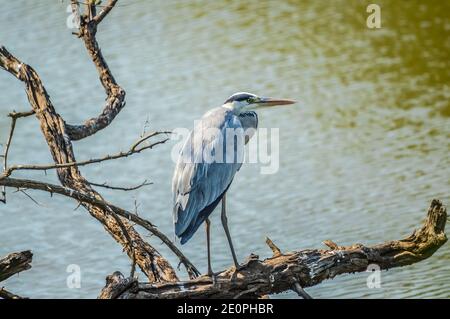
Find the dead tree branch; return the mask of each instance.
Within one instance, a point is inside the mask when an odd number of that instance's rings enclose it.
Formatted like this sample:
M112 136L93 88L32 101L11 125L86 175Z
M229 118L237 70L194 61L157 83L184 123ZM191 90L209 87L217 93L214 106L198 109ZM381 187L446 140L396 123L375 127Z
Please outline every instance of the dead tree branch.
M72 141L86 137L109 125L124 105L125 91L116 82L102 55L95 37L98 22L92 19L97 15L92 1L86 6L88 14L80 15L80 28L79 33L84 42L100 76L100 80L103 85L108 96L107 104L99 117L89 120L83 125L73 126L67 125L62 117L57 113L37 72L30 66L24 63L9 53L5 47L0 47L0 67L10 73L25 84L25 89L30 105L40 123L41 130L50 149L55 165L64 165L57 168L57 175L62 185L95 198L102 200L101 196L96 192L81 174L77 165L72 164L77 162L72 147ZM147 276L151 282L164 281L177 281L177 276L174 269L164 257L148 243L142 239L140 235L127 220L117 221L115 216L107 207L103 208L82 201L82 205L96 219L101 222L114 239L121 244L128 255L140 268ZM72 2L72 8L78 12L78 3ZM103 10L101 21L108 12ZM113 6L116 2L110 0L109 4Z
M13 118L10 136L11 137L6 145L4 160L4 172L0 175L0 179L7 177L11 175L13 171L20 170L44 170L44 171L52 169L65 168L76 166L76 167L99 163L101 162L119 159L128 157L134 154L136 154L148 149L151 149L157 145L165 143L168 139L168 138L158 141L148 145L140 146L144 140L147 140L151 137L161 134L165 134L168 132L156 132L149 134L149 135L139 139L138 141L134 143L128 151L110 155L106 155L100 158L96 158L82 161L75 162L71 162L59 164L35 164L17 165L13 165L9 167L6 166L7 152L9 148L10 142L15 125L15 120ZM93 185L92 183L89 184Z
M0 259L0 282L5 280L10 277L22 271L27 270L31 268L32 256L34 255L29 250L16 253L12 253Z
M8 116L9 117L14 118L12 119L17 119L31 116L35 114L33 110L25 112L18 112L14 111L9 113Z
M174 254L178 257L180 261L185 267L191 279L199 275L200 273L184 254L177 248L175 244L154 225L150 222L139 216L114 205L100 198L74 190L70 188L32 180L10 178L0 179L0 186L22 189L30 189L44 191L53 194L57 194L69 197L81 203L85 203L105 210L110 209L114 211L118 215L142 227L161 240L165 245L171 249Z
M447 218L446 207L438 200L433 200L428 210L427 216L421 229L406 238L387 242L373 246L365 246L360 244L328 250L316 249L309 249L285 253L280 253L276 249L273 256L264 260L260 260L254 255L250 256L235 280L230 280L234 271L234 267L224 270L218 277L215 285L209 277L203 276L189 281L173 283L140 283L136 282L124 284L126 280L117 272L110 276L106 286L100 294L100 298L164 298L168 299L181 298L256 298L269 294L278 293L292 289L300 291L294 287L310 287L341 274L367 271L369 264L376 264L382 269L387 269L404 266L419 262L429 257L446 242L447 238L444 231Z
M101 184L88 181L90 185L104 188L114 190L129 191L133 191L141 188L145 186L148 186L154 184L151 182L147 182L147 180L144 180L143 182L137 185L129 187L112 186L107 184L106 182Z
M27 117L34 114L34 111L24 112L16 112L14 111L8 114L8 115L11 119L10 131L9 132L7 140L5 146L4 152L2 156L3 158L3 170L5 173L8 169L8 155L12 140L16 124L17 119L24 117ZM6 203L6 191L5 187L3 187L2 192L2 197L0 198L0 202Z
M100 48L96 40L97 27L113 8L118 0L110 0L102 10L96 15L96 8L94 2L90 1L85 5L86 13L80 16L79 9L79 2L75 0L71 0L71 4L72 10L75 16L79 21L80 26L78 35L83 41L89 55L94 63L107 96L106 102L100 115L94 118L89 119L82 124L78 125L72 125L66 124L66 132L71 140L79 140L92 135L108 126L120 112L125 105L125 91L122 87L118 85L104 58Z
M8 169L8 156L9 150L14 132L16 124L16 120L18 120L14 117L12 117L11 122L10 128L3 155L3 170L5 173ZM6 204L6 189L4 186L2 189L0 201Z

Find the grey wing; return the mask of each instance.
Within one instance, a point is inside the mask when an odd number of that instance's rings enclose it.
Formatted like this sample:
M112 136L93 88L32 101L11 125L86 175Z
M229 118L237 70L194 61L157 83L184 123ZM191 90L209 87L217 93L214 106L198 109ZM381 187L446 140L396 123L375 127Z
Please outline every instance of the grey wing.
M242 164L238 162L234 163L228 163L206 162L203 159L203 154L210 154L223 147L223 137L227 128L243 128L237 117L221 110L219 110L205 118L196 126L184 145L177 163L174 176L172 183L172 188L174 199L174 205L173 216L175 227L175 232L178 237L190 235L185 241L191 237L198 227L197 223L204 221L197 218L207 218L198 214L212 204L220 197L229 186L232 181L235 174ZM205 135L205 128L218 128ZM244 150L239 148L235 148L235 152L243 152ZM192 234L184 234L188 228Z

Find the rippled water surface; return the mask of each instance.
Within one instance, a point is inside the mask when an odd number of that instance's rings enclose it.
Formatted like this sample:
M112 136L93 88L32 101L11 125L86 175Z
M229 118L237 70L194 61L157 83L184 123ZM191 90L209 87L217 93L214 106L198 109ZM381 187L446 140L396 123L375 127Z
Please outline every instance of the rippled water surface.
M94 136L74 144L77 159L86 159L125 149L138 137L147 118L151 129L169 129L192 126L194 120L210 108L219 105L233 92L240 91L298 99L300 103L294 107L263 111L260 115L260 127L280 128L280 166L277 174L261 175L257 164L246 164L235 179L228 196L229 221L239 259L243 259L252 252L264 257L271 255L263 239L267 235L284 250L323 247L322 240L331 239L342 245L356 243L373 244L406 236L421 224L430 200L437 197L448 204L450 199L450 124L450 3L446 1L376 1L382 7L382 29L370 30L365 25L367 1L129 1L122 2L100 26L98 36L103 52L117 80L127 91L127 105L110 127ZM33 268L8 280L5 285L14 292L32 297L96 297L107 275L116 270L128 273L130 261L97 221L71 201L55 196L29 191L39 206L23 195L9 190L7 206L0 206L0 255L29 248L34 252ZM81 43L66 26L68 1L3 1L0 13L0 42L39 72L58 112L70 123L78 123L100 112L104 97L96 72ZM168 235L172 233L170 182L174 164L170 156L174 141L132 158L81 168L89 181L129 186L147 178L155 184L131 193L101 191L110 201L132 210L137 202L140 215L149 219ZM381 273L381 289L367 289L366 273L345 275L308 289L314 297L336 297L369 298L450 297L450 251L448 243L429 259L411 266ZM52 160L35 118L20 120L9 160L15 163L46 163ZM29 108L21 83L5 72L0 72L0 139L5 140L9 124L6 112ZM213 262L215 270L228 266L231 260L218 213L212 216ZM202 271L206 270L205 237L201 229L182 249ZM71 264L80 265L82 273L81 289L69 289L66 284L67 268ZM55 173L28 173L14 174L56 183ZM176 260L156 239L148 239L176 264ZM295 297L291 292L278 296Z

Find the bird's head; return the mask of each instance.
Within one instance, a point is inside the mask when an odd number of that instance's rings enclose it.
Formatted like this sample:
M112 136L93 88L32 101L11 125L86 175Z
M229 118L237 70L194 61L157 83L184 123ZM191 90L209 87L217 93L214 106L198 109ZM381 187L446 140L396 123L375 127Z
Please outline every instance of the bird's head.
M238 114L245 111L258 109L267 107L292 104L296 103L296 101L287 99L272 98L268 97L261 97L251 93L243 92L239 92L232 95L224 102L223 106L231 109Z

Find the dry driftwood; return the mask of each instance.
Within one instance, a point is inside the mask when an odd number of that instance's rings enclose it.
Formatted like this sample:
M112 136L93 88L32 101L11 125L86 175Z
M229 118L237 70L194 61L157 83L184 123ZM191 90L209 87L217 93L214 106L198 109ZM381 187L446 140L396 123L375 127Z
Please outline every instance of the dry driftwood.
M194 278L200 274L196 268L168 237L158 230L158 228L149 221L135 214L97 197L93 197L88 194L65 187L33 180L11 178L9 177L0 178L0 186L3 186L15 188L23 188L44 191L52 194L57 194L71 198L80 202L88 203L102 209L110 209L118 215L142 227L160 239L164 244L168 246L179 259L181 263L185 266L187 272L190 278Z
M371 264L377 264L382 270L412 264L428 258L447 241L444 231L447 218L446 208L439 200L433 200L428 210L427 216L422 228L404 239L386 242L375 246L366 246L359 244L346 247L341 247L329 241L330 250L312 249L283 253L269 239L268 244L274 255L264 260L259 260L257 256L251 255L245 263L243 269L238 272L236 277L232 279L234 269L230 268L222 272L214 285L210 278L203 276L190 281L173 283L141 283L126 277L117 272L108 277L106 286L99 297L104 298L146 298L150 299L199 298L258 298L265 295L282 292L288 290L296 290L296 286L307 287L316 285L323 281L341 274L366 271Z
M12 253L0 259L0 282L5 280L13 275L25 270L31 269L32 256L34 255L28 250L23 252Z
M14 275L31 268L32 257L33 255L30 250L20 252L8 254L7 256L0 258L0 282L5 280ZM5 299L22 299L24 298L11 292L7 290L3 287L0 287L0 298Z

